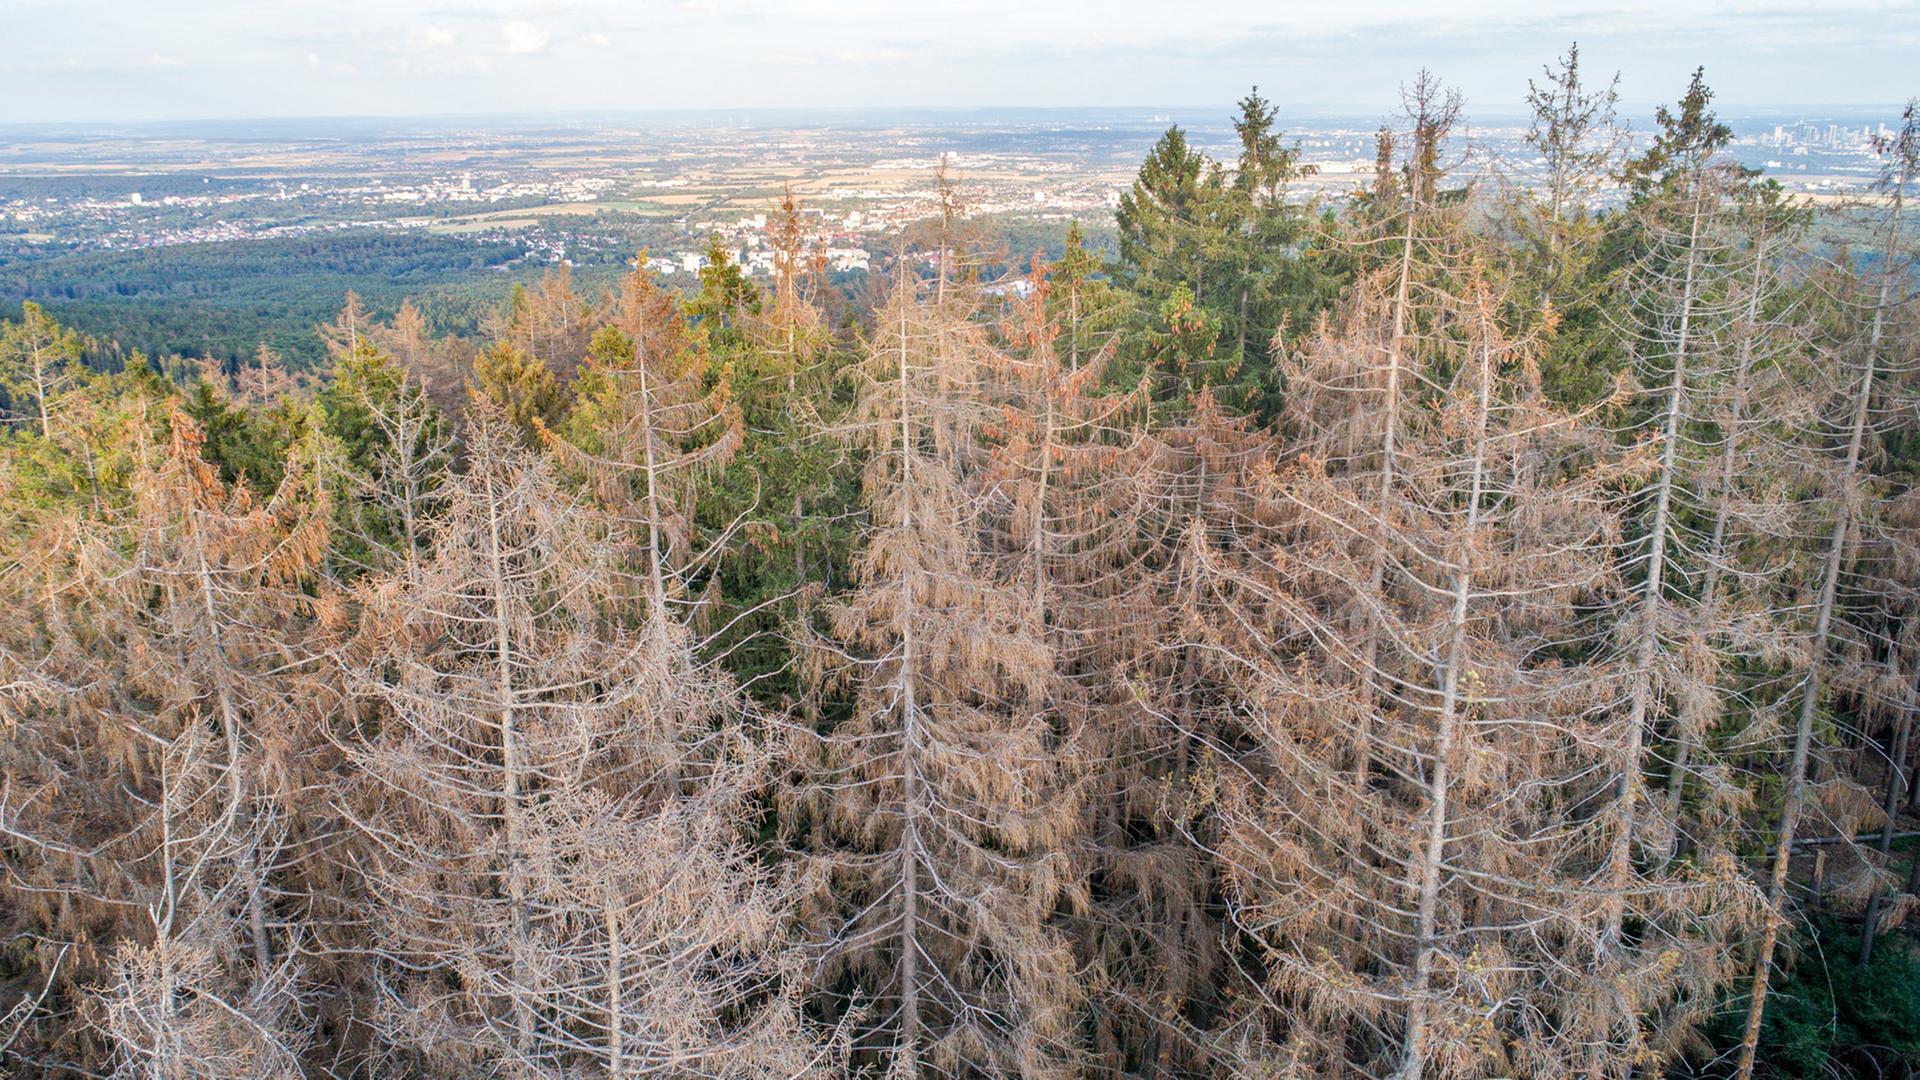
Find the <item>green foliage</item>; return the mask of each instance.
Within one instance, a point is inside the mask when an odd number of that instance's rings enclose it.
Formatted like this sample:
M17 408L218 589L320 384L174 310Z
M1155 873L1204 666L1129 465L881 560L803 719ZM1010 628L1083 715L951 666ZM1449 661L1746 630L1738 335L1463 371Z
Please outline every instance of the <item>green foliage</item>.
M324 436L337 448L341 469L356 480L361 499L340 501L341 527L335 529L337 562L351 568L377 565L380 550L403 554L420 541L417 522L409 520L432 494L445 469L449 440L445 418L429 399L423 386L363 336L351 351L341 349L317 400Z
M374 418L374 411L399 399L405 390L405 372L368 340L363 337L354 351L339 356L331 371L327 384L319 396L325 412L327 433L339 441L353 466L370 471L381 453L388 448L389 438Z
M612 399L616 391L607 374L610 369L617 369L629 363L634 346L631 338L616 326L602 326L591 338L587 356L571 386L573 401L562 432L572 443L596 454L604 450L602 437L605 422L615 414Z
M1130 190L1122 195L1116 215L1120 252L1118 277L1137 289L1155 278L1198 267L1206 216L1216 204L1222 181L1218 164L1210 164L1200 151L1189 148L1184 131L1175 125L1162 136L1143 163Z
M1220 342L1222 316L1199 305L1191 291L1185 285L1176 285L1155 311L1152 321L1136 333L1131 342L1164 392L1171 400L1184 402L1208 386L1243 400L1252 389L1238 379L1245 370L1237 353L1222 353Z
M810 599L845 587L858 537L858 472L839 443L819 435L846 410L851 396L836 375L847 362L824 327L792 321L792 313L775 307L748 319L736 344L720 348L713 357L718 376L725 379L741 412L745 434L741 450L703 493L696 524L710 537L732 529L737 537L714 568L714 595L719 604L709 621L719 633L714 646L727 652L730 667L750 693L771 704L792 703L803 691L786 629Z
M1551 312L1555 323L1540 360L1542 388L1550 399L1579 406L1592 405L1610 392L1622 359L1604 304L1619 251L1606 248L1616 221L1594 208L1595 199L1613 178L1627 135L1617 122L1618 76L1597 89L1583 80L1577 42L1554 64L1544 69L1545 82L1530 81L1527 102L1532 115L1526 141L1546 166L1544 185L1514 190L1501 210L1503 225L1512 231L1514 241L1504 249L1517 284L1511 317L1524 326Z
M1162 406L1179 411L1200 387L1211 387L1225 403L1269 419L1278 412L1282 390L1275 363L1275 346L1288 327L1306 324L1330 302L1351 272L1344 262L1316 248L1313 208L1287 200L1288 183L1309 172L1276 128L1276 110L1256 89L1240 102L1234 126L1241 148L1231 172L1190 147L1181 128L1171 128L1154 147L1116 212L1119 254L1111 273L1132 301L1132 314L1120 336L1116 379L1151 375ZM1210 348L1191 337L1205 328L1214 335Z
M473 333L483 313L495 307L514 279L497 271L524 255L520 244L372 230L296 237L182 245L126 250L83 251L0 264L0 315L11 302L38 301L68 325L127 350L212 357L230 365L246 361L263 341L298 367L320 367L327 357L312 328L334 316L346 291L355 291L385 311L409 296L428 310L435 331Z
M685 307L686 316L710 349L736 348L742 341L742 319L759 311L760 293L735 259L731 250L719 235L711 237L705 250L705 264L698 273L701 286L699 292Z
M1109 346L1127 314L1127 295L1102 274L1102 260L1086 246L1086 234L1078 220L1070 224L1060 255L1043 267L1050 286L1047 296L1049 320L1061 329L1058 347L1069 370L1075 370Z
M555 375L539 358L530 356L516 345L502 339L481 352L474 362L474 392L499 405L510 422L521 431L526 445L533 446L539 443L538 429L543 425L549 428L557 426L566 407Z
M45 428L49 426L48 415L55 407L54 400L75 375L81 353L80 336L60 325L38 303L26 302L19 322L0 320L0 403L10 424L32 423Z
M1624 177L1636 199L1643 201L1663 192L1671 194L1690 181L1711 157L1732 140L1732 130L1709 109L1714 94L1704 81L1704 68L1695 68L1676 112L1663 104L1656 111L1657 133L1647 150L1626 164Z
M1837 1076L1908 1076L1920 1071L1920 951L1903 935L1888 935L1864 968L1853 963L1859 929L1823 915L1799 944L1797 961L1789 975L1776 977L1762 1026L1757 1058L1761 1075L1773 1080L1822 1080ZM1735 999L1703 1033L1718 1052L1716 1063L1701 1065L1693 1075L1718 1077L1730 1074L1730 1049L1738 1046L1745 1012L1744 999Z
M263 493L273 491L281 482L289 448L310 430L313 417L297 403L284 399L264 407L249 407L234 401L222 386L204 377L189 388L181 405L183 412L197 423L204 433L203 457L218 467L224 483L244 483Z
M122 507L130 497L129 480L137 464L138 446L130 434L141 429L143 417L162 415L178 389L159 378L143 357L136 356L126 372L89 375L62 398L62 419L50 439L42 436L37 425L12 425L0 434L0 462L5 464L0 495L0 520L73 512L99 517Z

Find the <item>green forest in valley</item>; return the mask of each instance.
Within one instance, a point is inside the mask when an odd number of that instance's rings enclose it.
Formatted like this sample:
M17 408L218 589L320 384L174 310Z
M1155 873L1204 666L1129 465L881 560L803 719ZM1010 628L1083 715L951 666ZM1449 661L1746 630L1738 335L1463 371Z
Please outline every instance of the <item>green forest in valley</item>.
M317 328L332 319L349 291L383 317L410 301L434 336L478 337L485 321L507 303L515 287L531 284L558 267L528 260L525 244L504 236L478 240L410 230L361 228L297 236L137 248L0 255L0 315L18 322L28 301L87 337L86 359L96 367L118 367L135 350L150 356L178 355L215 360L232 370L253 358L263 343L290 369L324 369L329 355ZM1065 234L1032 222L979 219L983 252L996 255L986 272L1022 269L1033 256L1057 257L1064 250ZM633 257L575 248L565 268L590 295L611 286ZM822 284L841 296L857 296L864 287L864 273L824 273ZM1111 225L1088 228L1089 247L1105 252L1114 246Z
M358 231L310 236L118 250L77 251L0 263L0 293L18 319L24 302L32 302L87 334L102 354L123 357L137 349L149 355L212 357L232 367L267 345L290 366L304 368L325 364L326 351L314 328L332 318L349 290L387 312L409 299L432 314L436 331L476 334L483 314L498 308L512 288L511 265L524 254L521 245L505 241L490 243L418 233Z
M1537 185L1465 167L1460 95L1422 72L1348 196L1300 197L1309 167L1257 90L1238 103L1237 150L1216 160L1168 129L1108 220L1053 230L968 213L954 186L869 274L831 273L794 196L767 220L772 275L748 274L715 239L693 290L665 286L645 261L531 272L517 244L391 231L85 253L0 264L0 273L0 747L0 1073L64 1078L1213 1077L1899 1078L1920 1074L1920 306L1912 200L1920 191L1920 111L1887 116L1872 194L1818 210L1736 161L1701 71L1627 139L1612 85L1586 76L1576 48L1549 65L1528 96Z

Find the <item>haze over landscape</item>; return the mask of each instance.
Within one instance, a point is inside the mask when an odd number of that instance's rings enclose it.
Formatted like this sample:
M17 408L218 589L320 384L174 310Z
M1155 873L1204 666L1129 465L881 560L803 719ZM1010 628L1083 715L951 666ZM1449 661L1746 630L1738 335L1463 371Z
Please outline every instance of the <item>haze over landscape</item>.
M1749 106L1901 102L1920 31L1920 12L1898 0L1840 0L1826 4L1585 0L1549 6L1510 0L1434 4L1398 0L1316 5L1220 0L1198 10L1140 0L1076 0L1036 4L994 0L953 8L864 0L686 0L519 2L515 0L298 0L266 6L234 0L195 0L149 5L110 0L11 0L4 7L13 38L35 46L0 59L0 123L188 118L917 106L1192 106L1227 100L1231 87L1259 84L1287 105L1392 105L1392 88L1420 66L1443 72L1481 107L1515 108L1514 93L1542 58L1579 39L1597 69L1621 70L1627 101L1652 104L1697 64L1710 67L1722 100Z
M582 1080L1035 1078L1777 1080L1920 1077L1920 82L1920 10L1910 3L1279 3L474 0L0 0L0 516L0 1080Z

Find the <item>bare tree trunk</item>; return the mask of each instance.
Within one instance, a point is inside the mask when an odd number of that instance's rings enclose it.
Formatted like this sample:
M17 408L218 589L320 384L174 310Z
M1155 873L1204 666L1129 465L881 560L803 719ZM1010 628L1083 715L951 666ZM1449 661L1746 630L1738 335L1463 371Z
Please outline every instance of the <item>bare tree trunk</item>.
M608 966L606 983L608 998L607 1018L608 1080L622 1080L624 1073L623 1057L624 1043L623 1018L623 946L618 897L610 893L606 898L605 923L608 942Z
M33 374L39 422L43 439L51 441L50 412L48 402L48 385L50 378L47 368L47 363L42 346L36 341L32 350Z
M1624 915L1624 893L1631 870L1631 844L1642 783L1644 733L1653 705L1653 676L1664 596L1667 538L1676 473L1679 426L1685 387L1698 262L1697 251L1703 212L1696 192L1684 276L1680 319L1673 356L1662 435L1661 467L1657 483L1647 575L1641 597L1640 618L1628 727L1615 803L1616 829L1608 860L1606 914L1600 949L1609 950L1618 942ZM1602 1063L1596 1059L1589 1068L1597 1076Z
M506 600L507 578L494 477L489 471L486 482L489 550L487 563L493 611L495 645L497 722L500 732L502 783L502 807L510 918L514 950L513 971L516 1047L523 1050L530 1046L533 1030L533 1013L526 999L525 963L530 946L526 860L518 738L516 728L517 695L514 684L510 620Z
M1825 654L1851 523L1851 507L1843 500L1829 542L1814 631L1809 642L1809 666L1800 708L1782 816L1767 893L1768 911L1758 948L1749 1009L1737 1070L1739 1080L1751 1079L1779 929L1784 919L1783 903L1795 831L1804 800L1814 716L1823 688L1827 658ZM1856 394L1843 481L1849 491L1856 480L1865 437L1877 360L1877 349L1869 348ZM1873 340L1877 343L1879 310Z
M198 520L190 522L194 538L197 576L203 613L207 621L207 645L211 654L212 678L226 752L226 774L229 804L222 818L222 828L229 836L246 831L244 827L251 816L245 803L247 796L243 775L242 744L243 723L235 697L215 596L212 572ZM240 851L240 872L246 891L246 912L256 963L255 980L264 978L272 962L272 951L266 925L263 884L257 864L257 854L249 837Z
M177 1073L170 1063L182 1055L176 1044L180 1027L177 1018L179 995L176 989L178 979L174 969L174 952L170 947L180 902L180 884L174 858L172 769L163 753L161 764L161 841L160 846L163 868L163 905L161 915L153 916L159 968L159 996L163 1028L155 1042L151 1074L155 1080L173 1080Z
M1548 230L1549 257L1548 284L1550 295L1558 289L1564 255L1563 236L1568 189L1568 168L1566 159L1570 148L1562 145L1554 154L1553 174L1550 184L1550 222ZM1563 131L1570 128L1576 105L1575 99L1577 86L1569 69L1569 76L1563 84L1563 103L1556 127Z
M1035 506L1031 523L1030 562L1035 618L1044 632L1047 614L1047 560L1048 556L1046 503L1051 479L1051 466L1057 432L1053 381L1049 370L1044 376L1043 392L1046 397L1044 420L1040 435L1040 470L1036 485Z
M1904 770L1911 730L1912 708L1903 707L1890 747L1888 774L1884 790L1883 809L1886 820L1876 845L1883 865L1889 865L1891 843L1895 829L1895 821L1904 796L1906 779ZM1859 966L1865 967L1872 959L1885 891L1877 886L1870 896L1863 920L1860 942L1856 960Z
M901 650L899 685L902 716L904 810L899 854L902 904L899 938L900 1034L895 1053L895 1075L908 1080L918 1078L922 1022L919 1003L919 933L918 892L921 843L918 830L923 809L924 792L919 767L919 736L915 678L914 583L910 569L901 579L902 608L900 614ZM900 443L902 477L903 525L907 524L912 505L912 439L907 307L902 306L897 370L901 396Z
M400 450L400 467L403 480L402 527L405 550L404 555L407 578L410 582L417 578L419 542L419 526L417 515L419 495L419 481L415 473L418 464L414 459L415 449L409 436L404 441L404 449Z
M663 625L667 617L665 584L659 525L657 470L654 441L653 409L647 363L638 363L641 395L641 417L646 485L646 508L649 563L649 623L657 628Z
M1388 350L1388 361L1381 472L1378 488L1378 511L1384 521L1396 476L1397 431L1399 423L1403 357L1414 248L1414 222L1418 207L1410 188ZM1368 781L1372 748L1372 719L1375 705L1381 629L1370 624L1363 653L1362 674L1356 741L1356 788L1364 788ZM1377 551L1373 557L1368 595L1378 595L1385 581L1386 559L1384 551Z
M1455 555L1447 657L1441 678L1438 729L1428 790L1430 802L1424 849L1421 854L1416 953L1412 995L1403 1042L1399 1080L1419 1080L1424 1073L1428 982L1434 963L1440 874L1446 849L1447 807L1451 760L1459 721L1459 679L1465 660L1465 639L1475 545L1484 481L1491 371L1490 348L1481 345L1479 401L1472 476L1464 537Z
M1759 286L1769 248L1768 237L1763 235L1755 246L1753 265L1753 284L1746 312L1746 324L1742 334L1732 400L1717 471L1716 488L1719 500L1705 556L1706 569L1701 595L1704 608L1701 621L1708 634L1716 634L1721 582L1728 555L1728 535L1732 505L1731 490L1748 407L1761 294ZM1680 731L1667 792L1668 815L1676 830L1674 844L1662 862L1663 868L1685 845L1685 831L1678 828L1688 778L1687 771L1696 739L1692 732Z
M1903 709L1891 756L1884 808L1888 819L1878 846L1884 861L1889 854L1894 825L1893 819L1899 806L1898 786L1904 779L1906 748L1911 726L1912 709ZM1891 299L1892 280L1887 276L1883 276L1877 298L1868 344L1870 370L1882 342L1886 310ZM1876 888L1870 899L1863 924L1857 963L1864 967L1871 959L1882 902L1882 890ZM1892 219L1883 255L1886 265L1882 275L1890 275L1897 242L1897 231L1906 177L1902 175L1901 184L1895 187ZM1920 790L1908 793L1920 807Z
M1079 295L1080 281L1074 280L1070 286L1068 300L1068 313L1069 371L1077 371L1079 359Z

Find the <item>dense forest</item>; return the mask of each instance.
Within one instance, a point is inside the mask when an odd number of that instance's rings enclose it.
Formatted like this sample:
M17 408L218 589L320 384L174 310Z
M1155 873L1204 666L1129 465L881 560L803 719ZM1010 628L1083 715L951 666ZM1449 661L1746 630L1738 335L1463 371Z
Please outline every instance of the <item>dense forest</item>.
M22 317L24 302L33 302L90 337L96 366L117 366L130 351L210 357L231 366L245 361L264 343L296 370L324 364L327 353L311 327L330 318L349 290L386 312L410 298L441 332L477 333L482 312L498 307L512 287L506 274L525 253L521 244L388 231L359 230L332 234L122 250L83 250L0 261L0 311Z
M29 301L86 337L85 360L93 367L117 370L135 350L150 356L182 355L215 360L230 369L246 364L264 343L293 371L325 368L330 356L312 327L331 318L350 291L371 311L388 317L409 301L435 336L474 337L514 290L533 283L555 266L530 259L527 245L506 232L480 238L366 227L303 235L126 249L90 249L83 244L49 254L0 251L0 317L18 321ZM1036 252L1060 256L1066 236L1040 222L985 215L975 218L998 262L983 269L1003 273ZM633 253L575 243L560 266L579 280L582 291L597 293L630 266ZM646 245L701 247L676 226L624 224ZM858 293L865 271L823 272L819 285L836 294ZM1086 246L1099 252L1114 244L1110 223L1088 224Z
M358 296L332 297L311 371L260 340L245 363L134 353L117 362L31 300L0 332L0 1070L43 1077L1591 1077L1906 1077L1920 1072L1920 490L1920 306L1906 203L1920 178L1920 113L1888 118L1883 180L1838 243L1764 177L1730 162L1702 73L1628 141L1610 84L1585 79L1571 50L1528 89L1541 186L1463 168L1460 98L1424 72L1405 87L1369 183L1337 200L1292 197L1305 166L1257 91L1240 102L1238 157L1214 162L1168 130L1120 203L1111 258L1073 229L1047 255L1009 255L953 192L860 290L829 284L792 199L769 223L777 273L758 282L717 256L683 295L636 267L609 289L554 273L450 334L408 302L375 318ZM415 260L394 240L365 256L398 289ZM158 309L183 284L154 265Z

